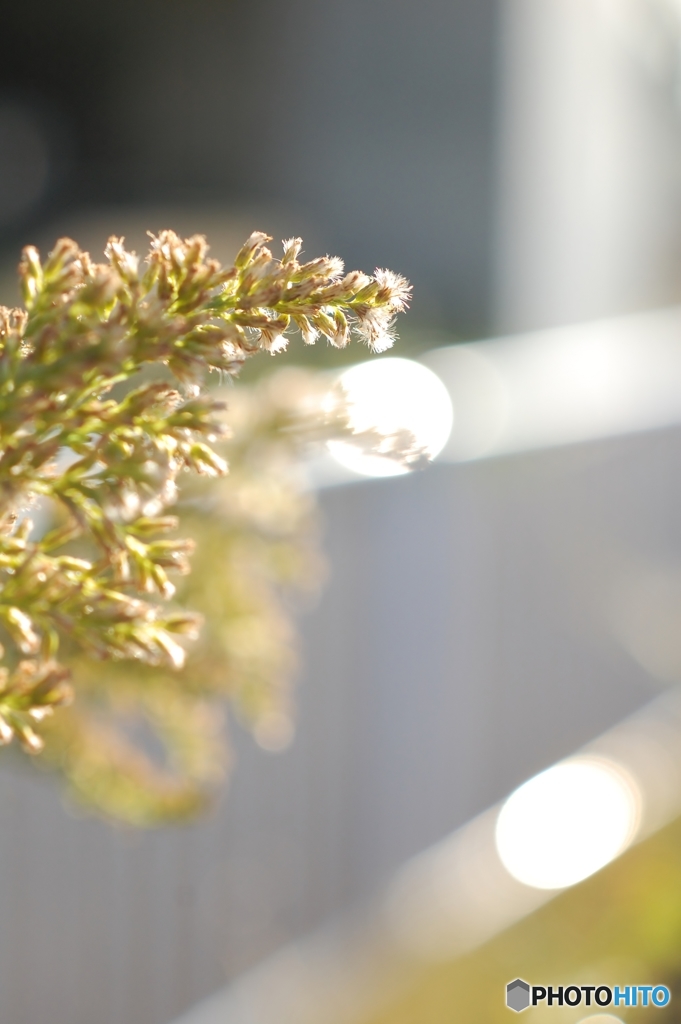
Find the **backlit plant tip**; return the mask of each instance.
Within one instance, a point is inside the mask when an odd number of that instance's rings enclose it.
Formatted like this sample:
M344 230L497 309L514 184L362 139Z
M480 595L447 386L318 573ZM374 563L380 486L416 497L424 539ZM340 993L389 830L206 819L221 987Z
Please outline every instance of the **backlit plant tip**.
M300 262L301 239L287 239L280 259L267 248L270 236L254 231L228 267L209 257L206 240L163 231L153 236L145 260L126 250L123 238L110 238L104 263L96 263L72 240L63 237L44 261L33 246L25 248L19 268L25 309L0 308L0 641L0 744L14 740L64 774L71 795L108 816L143 825L187 817L203 806L228 765L222 727L224 698L265 748L282 748L291 737L289 685L296 666L295 631L285 598L287 591L314 588L321 577L314 502L290 469L310 445L350 437L369 454L387 442L377 431L357 432L340 392L329 406L321 375L290 371L252 387L207 391L211 371L221 384L255 354L281 352L295 330L308 345L322 338L340 348L355 338L378 352L393 344L395 316L406 308L412 291L405 279L387 270L347 273L336 256ZM414 458L414 437L403 432L389 439L390 457L396 465ZM155 734L165 755L152 758L145 734Z

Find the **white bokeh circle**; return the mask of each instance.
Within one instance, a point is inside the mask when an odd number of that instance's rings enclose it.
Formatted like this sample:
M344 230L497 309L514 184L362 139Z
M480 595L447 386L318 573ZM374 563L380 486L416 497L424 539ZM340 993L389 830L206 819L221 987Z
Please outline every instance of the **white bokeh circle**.
M351 426L358 432L374 429L387 436L405 430L413 434L417 444L424 448L430 458L438 454L446 443L451 432L454 414L451 400L447 389L438 376L426 367L412 360L391 357L372 360L351 367L340 375L340 382L348 398ZM387 456L367 454L349 442L331 441L327 445L334 458L345 467L363 475L376 477L401 475L409 471Z
M630 844L638 827L641 805L640 792L630 776L619 766L603 758L585 756L560 763L534 777L517 789L504 803L497 819L495 837L498 854L507 871L520 882L538 889L559 889L575 884L605 866Z

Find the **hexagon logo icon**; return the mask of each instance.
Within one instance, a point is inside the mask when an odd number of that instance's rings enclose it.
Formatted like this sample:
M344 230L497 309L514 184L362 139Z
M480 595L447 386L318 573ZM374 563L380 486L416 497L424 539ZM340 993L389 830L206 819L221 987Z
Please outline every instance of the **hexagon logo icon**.
M519 1013L530 1005L530 988L529 984L518 978L506 985L506 1003L507 1007Z

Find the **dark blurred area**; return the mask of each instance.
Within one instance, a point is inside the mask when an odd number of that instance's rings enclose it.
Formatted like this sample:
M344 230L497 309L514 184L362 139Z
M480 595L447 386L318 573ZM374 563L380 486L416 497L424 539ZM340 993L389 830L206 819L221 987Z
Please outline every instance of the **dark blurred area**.
M299 221L319 250L341 253L347 263L369 270L388 265L407 275L415 285L414 317L424 325L468 336L483 334L490 325L490 258L493 173L494 2L380 0L336 2L248 0L124 0L115 5L39 0L29 6L6 4L2 16L5 44L0 79L0 245L11 254L46 225L77 211L146 204L286 210Z

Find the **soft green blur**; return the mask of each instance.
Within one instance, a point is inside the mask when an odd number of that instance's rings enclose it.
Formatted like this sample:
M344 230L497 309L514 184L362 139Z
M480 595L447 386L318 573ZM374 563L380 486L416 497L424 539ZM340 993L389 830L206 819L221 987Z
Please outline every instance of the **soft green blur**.
M475 952L436 966L424 967L409 988L380 1012L362 1019L362 1024L482 1024L507 1024L519 1018L525 1024L553 1021L557 1024L572 1024L592 1014L613 1014L627 1022L671 1024L681 1018L681 976L681 818L586 881L564 893ZM505 985L518 976L533 984L666 984L673 992L667 1008L537 1006L518 1015L505 1007Z

